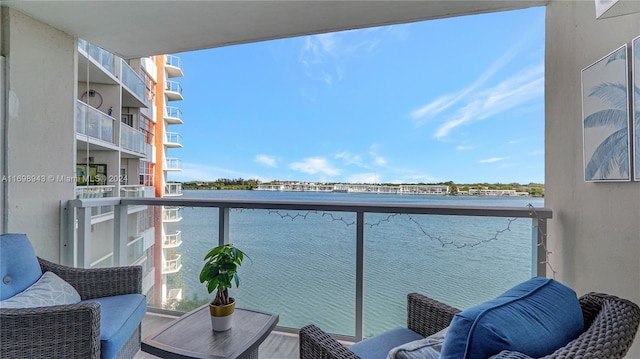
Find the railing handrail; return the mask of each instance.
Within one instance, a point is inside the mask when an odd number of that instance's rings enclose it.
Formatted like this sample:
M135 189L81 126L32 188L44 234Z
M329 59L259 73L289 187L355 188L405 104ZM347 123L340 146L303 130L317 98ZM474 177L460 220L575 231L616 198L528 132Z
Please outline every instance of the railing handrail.
M524 207L502 207L437 205L410 203L375 203L353 202L316 202L256 200L252 201L227 199L175 198L121 198L113 197L106 199L76 199L69 201L72 206L82 208L109 205L143 205L166 206L205 207L253 209L310 210L345 212L390 213L424 214L435 215L449 215L530 218L552 219L552 211L545 207L538 208Z

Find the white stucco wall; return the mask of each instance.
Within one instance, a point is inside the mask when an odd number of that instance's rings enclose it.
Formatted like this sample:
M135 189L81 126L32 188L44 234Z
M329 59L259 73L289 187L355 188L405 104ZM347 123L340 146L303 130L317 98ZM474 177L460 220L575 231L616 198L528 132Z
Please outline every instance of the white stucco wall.
M608 293L629 299L640 305L640 182L596 183L584 183L581 83L581 70L640 34L640 14L627 15L603 20L595 20L594 1L552 1L547 8L545 83L546 118L545 123L546 156L545 160L546 182L545 205L553 210L553 219L549 222L548 233L552 264L558 272L556 278L575 289L579 296L591 291ZM640 340L636 339L628 358L640 358Z
M11 9L7 9L8 15L3 22L4 39L8 39L8 51L6 55L8 103L6 154L8 158L6 165L9 181L1 185L7 186L7 231L28 233L38 255L56 261L59 257L60 201L74 198L74 184L54 180L57 175L75 176L75 168L73 164L75 142L73 125L76 81L75 59L76 43L73 37ZM28 177L19 176L30 176L41 179L35 183L24 182Z

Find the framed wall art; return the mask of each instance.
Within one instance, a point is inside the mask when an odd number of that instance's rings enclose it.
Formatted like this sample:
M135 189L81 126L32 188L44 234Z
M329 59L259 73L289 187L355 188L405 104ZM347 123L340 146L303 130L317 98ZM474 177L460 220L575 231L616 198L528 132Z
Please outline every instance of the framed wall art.
M626 44L582 70L582 113L583 135L584 176L586 182L611 181L631 181L631 137L628 88L628 81L629 69L627 59L628 48Z

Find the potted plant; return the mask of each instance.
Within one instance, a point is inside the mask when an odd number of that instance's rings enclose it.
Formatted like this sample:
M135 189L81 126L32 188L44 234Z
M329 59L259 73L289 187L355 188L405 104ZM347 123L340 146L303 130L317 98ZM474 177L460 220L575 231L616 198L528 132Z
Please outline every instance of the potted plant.
M213 331L224 331L230 329L235 306L235 300L228 293L228 288L232 287L233 282L237 288L240 281L236 270L241 265L245 255L242 251L230 244L225 244L214 248L209 251L204 258L205 262L200 273L200 282L205 283L209 293L217 290L215 297L209 304Z

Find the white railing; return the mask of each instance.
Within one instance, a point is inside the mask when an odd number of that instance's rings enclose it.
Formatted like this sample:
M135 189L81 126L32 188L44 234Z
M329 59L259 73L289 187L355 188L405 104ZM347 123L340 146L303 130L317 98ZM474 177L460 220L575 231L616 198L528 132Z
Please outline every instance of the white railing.
M180 57L173 55L165 55L165 64L169 66L175 67L181 71L183 70L182 63Z
M125 87L132 93L143 103L148 103L147 97L145 95L146 90L146 86L144 80L123 60L121 60L122 66L122 82Z
M145 191L145 186L139 185L123 185L121 186L120 187L120 197L144 197Z
M166 81L165 90L167 91L177 93L181 95L182 95L182 87L180 83L176 81L168 80Z
M345 305L353 306L353 325L356 332L340 336L346 339L358 341L364 337L364 292L365 272L369 279L377 277L369 272L374 268L386 271L398 271L398 280L410 282L417 273L412 273L412 266L397 268L370 263L365 271L365 260L370 260L371 252L379 245L368 240L372 230L396 216L403 216L405 226L419 223L416 218L429 218L434 222L447 222L455 234L460 216L477 218L484 221L490 221L495 217L506 220L507 224L495 231L493 237L481 242L461 245L459 249L470 251L494 241L512 230L512 222L521 218L530 220L529 229L524 225L525 244L531 251L530 260L521 267L530 267L532 276L547 276L547 253L546 244L547 220L552 217L552 212L545 208L521 207L487 207L441 206L411 203L367 203L279 201L166 198L114 198L110 199L78 199L69 202L70 213L77 213L77 219L67 220L71 229L77 223L77 243L61 243L66 248L78 248L62 258L80 267L88 266L91 255L91 224L88 213L91 208L108 204L115 205L116 218L121 220L114 222L114 265L127 262L125 247L126 237L119 228L127 228L126 217L117 213L126 213L129 206L143 205L194 208L217 208L217 242L210 245L230 243L231 231L243 231L247 222L256 225L255 221L244 220L238 228L231 226L230 214L232 209L252 216L260 210L268 215L274 213L276 218L287 219L287 224L295 218L304 219L311 214L317 214L326 223L336 223L341 227L339 247L326 248L328 238L319 236L297 249L291 247L291 253L277 253L291 258L289 262L296 265L297 271L305 271L308 264L303 257L297 258L313 243L320 252L309 252L323 259L320 265L308 270L313 271L307 278L339 276L339 288L329 286L336 291L346 285L353 299L341 297ZM394 250L380 254L383 258L392 260L408 250L407 243L395 242L395 230L385 228L385 234L375 240L391 243ZM440 236L429 234L426 222L424 226L417 225L416 238L421 233L434 244L433 251L449 246L456 247L456 243L445 242ZM180 254L172 254L163 264L163 273L174 273L182 267ZM338 263L338 256L346 256L347 270L333 273L330 268ZM498 249L484 249L480 257L487 261L498 253ZM257 246L270 247L269 237L258 239ZM442 267L458 266L462 263L443 263L439 270L443 272L448 269ZM424 273L435 282L442 274L435 273ZM439 256L421 248L417 253ZM333 293L326 292L327 300L336 300ZM373 223L366 223L365 216L375 219ZM297 228L304 228L305 222L297 222ZM294 331L298 329L289 327L279 329ZM353 235L351 239L344 237L344 233ZM502 260L513 261L517 259L509 257ZM382 283L393 287L396 283ZM419 283L429 288L429 283ZM325 279L317 278L318 284ZM365 257L365 246L368 253Z
M181 220L182 219L181 212L182 208L180 207L165 207L163 210L163 221L168 222L177 222Z
M78 48L84 51L88 56L92 58L99 63L102 67L115 76L115 55L97 46L90 43L83 39L78 39Z
M142 154L146 154L147 147L144 138L144 134L139 130L137 130L121 122L120 139L120 146L128 150Z
M166 135L165 140L165 144L170 145L175 145L182 146L182 137L180 133L172 132L167 132Z
M76 187L75 193L77 199L86 199L103 198L107 198L114 197L115 193L115 186L111 185L106 186L90 186ZM97 206L91 208L91 216L96 216L113 212L114 208L113 205L107 205L103 206Z
M176 118L182 120L182 112L180 108L172 106L166 106L166 110L165 117L174 118Z
M166 162L165 160L166 165L165 170L182 170L182 163L181 159L175 158L166 158Z
M182 194L182 188L181 183L167 183L166 185L165 183L165 188L164 195L167 196L181 196Z
M164 248L173 248L178 247L180 246L182 242L181 237L181 231L177 231L174 233L170 234L166 234L164 237Z
M76 104L76 133L86 135L93 138L102 140L114 144L114 133L115 119L83 102L77 99Z

